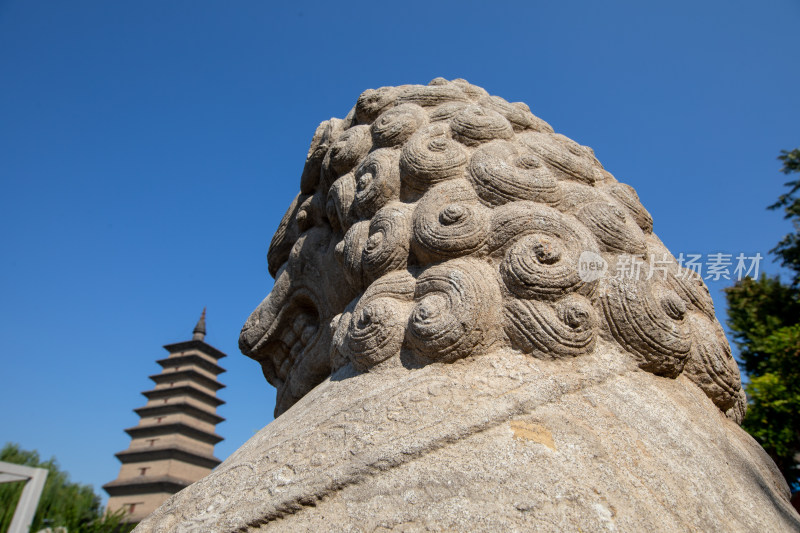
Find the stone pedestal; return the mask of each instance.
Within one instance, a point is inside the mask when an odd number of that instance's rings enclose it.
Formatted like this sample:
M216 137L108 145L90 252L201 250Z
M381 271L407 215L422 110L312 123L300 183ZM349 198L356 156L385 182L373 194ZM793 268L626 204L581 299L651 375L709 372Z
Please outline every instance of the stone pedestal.
M456 362L409 369L392 362L361 375L346 367L320 385L244 445L210 476L179 493L137 528L138 532L195 531L425 531L434 530L485 531L517 530L536 531L797 531L800 519L789 503L789 490L775 466L755 441L713 405L707 396L686 377L663 378L641 370L612 345L603 345L593 355L566 361L538 361L517 353L503 351Z

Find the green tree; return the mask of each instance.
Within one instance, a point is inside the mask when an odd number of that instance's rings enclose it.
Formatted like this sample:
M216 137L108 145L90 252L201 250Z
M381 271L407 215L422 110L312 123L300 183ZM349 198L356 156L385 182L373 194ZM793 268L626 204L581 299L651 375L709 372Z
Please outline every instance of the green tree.
M748 397L748 411L742 426L761 444L777 465L789 484L796 488L800 483L800 469L795 459L800 450L800 197L800 178L784 183L789 191L781 196L769 209L783 208L785 218L792 221L794 231L784 236L770 253L791 273L791 280L786 284L777 277L762 276L757 280L747 278L726 289L728 308L728 324L739 351L739 363L749 378L746 390ZM783 164L781 171L788 175L800 171L800 148L790 151L782 151L778 158Z
M800 178L785 182L790 191L779 197L778 201L771 205L769 209L784 209L784 218L792 221L795 231L786 235L771 252L780 259L782 265L793 271L792 286L797 288L800 284L800 198L796 197L800 189ZM789 151L783 150L778 158L783 164L781 170L784 174L789 175L800 171L800 148Z
M72 532L98 533L119 531L124 513L105 514L102 509L100 497L94 493L91 486L70 482L68 474L60 469L54 457L42 462L37 451L28 451L13 443L7 443L0 451L0 461L34 467L46 468L49 473L32 524L31 531L36 531L49 526L54 527L63 526ZM9 527L23 487L23 483L0 483L0 533L5 533Z

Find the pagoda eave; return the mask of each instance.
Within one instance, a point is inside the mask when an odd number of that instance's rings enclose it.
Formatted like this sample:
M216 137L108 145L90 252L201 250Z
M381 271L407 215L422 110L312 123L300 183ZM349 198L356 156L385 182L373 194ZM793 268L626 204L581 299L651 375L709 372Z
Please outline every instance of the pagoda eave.
M153 389L141 392L147 399L155 399L172 398L185 395L207 403L213 406L217 407L224 404L224 401L209 393L188 385L180 385L180 386L158 389Z
M141 417L154 417L172 414L184 414L215 425L225 421L225 418L213 413L204 410L190 403L183 402L179 403L171 403L149 406L140 407L132 410Z
M171 476L152 477L142 476L123 480L116 480L103 485L103 489L111 496L120 496L144 494L158 492L176 493L191 484L193 482Z
M173 447L163 447L159 448L149 448L138 450L124 450L114 455L124 464L137 463L160 460L167 460L172 459L212 469L220 464L221 460L212 455L199 454L183 448Z
M228 355L201 340L192 340L164 345L164 348L171 353L175 353L193 350L199 351L211 356L218 360L227 356Z
M168 383L174 381L188 381L193 382L205 387L216 391L226 387L217 381L202 374L193 369L188 369L171 372L156 374L148 376L155 384Z
M218 375L227 371L218 365L196 354L187 354L164 358L156 361L162 368L172 368L187 365L195 365L215 375Z
M202 430L181 422L174 422L172 423L142 426L136 426L123 430L132 438L141 438L156 437L173 434L181 434L208 444L216 444L225 439L215 433Z

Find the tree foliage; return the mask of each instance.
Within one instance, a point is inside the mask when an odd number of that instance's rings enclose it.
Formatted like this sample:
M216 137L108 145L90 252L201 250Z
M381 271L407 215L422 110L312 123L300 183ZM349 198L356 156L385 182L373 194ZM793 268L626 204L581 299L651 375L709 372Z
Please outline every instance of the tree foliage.
M748 397L748 410L743 426L764 448L777 465L789 484L794 487L800 485L800 470L795 458L800 451L800 197L800 178L784 183L789 191L781 196L769 209L784 208L785 218L793 222L794 231L783 237L771 252L781 264L792 272L790 283L783 283L779 277L762 276L757 280L747 278L726 289L728 308L728 323L739 351L740 364L750 379L746 389ZM781 171L788 175L800 171L800 148L790 151L782 151L778 159L783 163Z
M800 302L798 290L781 282L779 278L762 275L757 281L747 277L726 290L728 306L728 324L733 334L733 338L739 349L740 360L744 371L751 376L757 376L774 370L773 366L775 362L770 347L774 346L772 335L784 328L800 323Z
M784 209L784 218L792 221L795 231L784 236L775 248L770 251L781 260L781 265L793 271L792 286L797 287L800 283L800 198L796 197L800 189L800 178L785 182L785 186L789 188L789 192L782 194L776 202L769 207L769 209ZM789 175L800 171L800 148L789 151L783 150L778 158L783 164L781 171L785 174Z
M31 531L37 531L46 527L65 527L71 532L100 533L118 531L124 513L104 514L101 505L101 498L93 492L92 486L71 482L68 473L61 470L54 457L43 462L37 451L28 451L13 443L7 443L0 451L0 461L33 467L45 468L49 471L32 524ZM8 529L23 488L22 482L0 484L0 533L5 533Z

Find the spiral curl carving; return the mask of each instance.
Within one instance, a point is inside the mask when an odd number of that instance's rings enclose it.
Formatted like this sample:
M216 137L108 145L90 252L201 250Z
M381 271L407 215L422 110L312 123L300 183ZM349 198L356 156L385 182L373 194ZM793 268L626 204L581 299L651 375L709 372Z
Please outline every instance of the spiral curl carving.
M399 151L388 149L379 149L370 153L359 166L355 172L356 188L356 208L359 215L364 218L370 218L381 208L391 201L399 198L400 182L399 166L398 161L400 155Z
M355 116L357 121L362 124L367 124L373 122L381 113L395 104L398 92L398 88L394 87L382 87L378 89L368 89L361 94L358 99L355 108Z
M400 172L404 184L416 191L423 192L432 186L442 181L462 176L467 164L467 154L461 145L450 138L448 128L442 124L436 124L424 128L412 136L403 148L400 160Z
M468 146L475 146L496 139L511 139L514 135L513 129L507 119L495 111L476 105L469 105L455 115L450 122L453 137L460 142Z
M358 371L365 371L393 356L399 356L404 340L412 303L416 281L407 271L390 273L371 284L355 305L353 311L343 318L337 329L344 327L344 331L336 337L339 352L351 362Z
M452 84L445 85L411 86L401 89L397 102L401 104L409 103L418 105L424 107L434 107L442 104L454 102L468 102L469 100L462 89Z
M515 202L494 209L488 248L491 253L502 252L503 259L500 265L501 276L506 286L512 293L521 298L554 300L566 293L575 292L591 296L597 284L596 280L584 281L578 271L580 255L584 252L599 252L593 237L577 220L553 208L532 202Z
M268 267L270 274L275 277L279 269L288 259L292 248L299 237L300 233L297 223L297 214L301 206L309 196L298 194L287 210L273 236L267 253Z
M611 203L599 201L590 203L579 209L576 215L594 234L605 250L610 252L637 255L645 255L647 248L646 241L641 229L629 218L621 207Z
M321 123L317 128L311 142L301 176L300 183L301 194L312 194L318 186L320 178L323 161L328 150L331 145L342 133L344 129L344 124L342 120L338 119L331 119Z
M675 275L668 277L668 282L671 288L677 292L688 304L705 315L712 320L716 320L713 301L707 288L698 274L691 270L679 266Z
M571 247L568 243L551 234L532 233L522 237L510 247L500 267L500 274L506 286L513 293L519 297L553 300L566 293L576 292L590 295L597 283L583 281L578 270L578 264L581 251Z
M593 202L606 200L606 197L596 187L575 181L559 181L558 185L559 193L559 198L556 207L564 213L575 214L579 208Z
M589 149L584 147L562 135L536 132L525 132L518 135L519 140L541 157L555 170L560 179L572 179L592 185L596 182L602 180L601 167Z
M521 153L513 143L506 141L493 141L477 149L470 160L469 177L479 197L490 205L498 205L517 200L525 200L536 201L552 205L559 201L559 191L557 182L550 169L536 156L530 153Z
M479 100L480 104L485 107L496 111L506 118L511 124L515 132L519 132L529 130L538 132L553 133L552 127L544 121L533 115L525 104L516 104L507 102L506 100L498 96L486 96Z
M470 104L463 102L453 102L449 103L446 103L439 106L430 111L429 118L431 123L434 123L444 121L449 121L451 119Z
M355 177L352 173L348 173L336 180L329 190L325 211L331 226L334 231L346 232L350 228L357 218L354 207L356 192L356 186Z
M468 355L478 355L485 352L489 345L496 340L495 335L500 326L499 313L501 306L501 297L494 269L480 260L462 258L431 266L419 275L415 291L415 304L411 312L405 339L408 345L418 356L426 360L442 362L450 362Z
M451 81L452 84L460 88L469 99L477 101L484 97L490 94L484 89L474 84L470 84L467 80L460 78L456 78Z
M748 401L744 390L740 388L737 394L735 404L725 412L726 416L732 420L737 424L741 425L745 417Z
M401 104L386 111L372 124L371 131L374 143L380 147L390 147L403 144L408 138L428 121L427 114L420 106L413 104Z
M698 313L691 313L687 319L694 340L690 354L684 369L684 373L703 390L706 394L724 413L735 406L741 387L741 378L738 367L733 358L724 332L719 324Z
M613 183L607 189L609 193L630 211L634 219L641 229L646 233L652 233L653 227L653 220L649 212L643 207L635 190L629 185L622 183Z
M576 356L589 353L593 350L596 342L598 321L596 312L587 298L576 295L568 295L554 304L532 300L508 299L505 304L504 313L504 328L514 347L525 353L540 357L556 358L566 356Z
M331 145L324 158L322 166L322 188L328 188L342 175L350 171L365 157L372 147L372 140L369 126L361 125L352 127L343 132Z
M363 289L366 285L366 278L363 267L362 257L369 235L369 221L359 221L352 225L349 230L345 233L343 240L338 243L335 250L337 258L343 267L345 278L351 287L357 290Z
M364 248L362 260L364 272L368 280L374 280L393 270L403 270L407 267L411 237L411 220L412 206L396 202L381 209L371 220L369 226L369 234Z
M316 225L321 225L325 223L326 218L324 201L321 192L317 191L312 195L306 198L300 205L295 216L298 230L301 234Z
M639 367L655 374L673 378L680 374L687 360L692 344L692 336L686 321L686 306L683 300L673 291L659 283L652 283L626 278L612 278L602 281L603 286L599 289L601 305L606 326L614 339L637 359Z
M428 262L459 256L477 254L488 237L491 211L481 204L471 186L464 180L454 180L441 183L428 191L418 203L414 212L412 248L418 259Z

